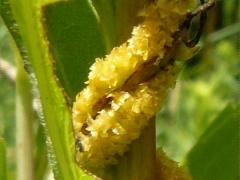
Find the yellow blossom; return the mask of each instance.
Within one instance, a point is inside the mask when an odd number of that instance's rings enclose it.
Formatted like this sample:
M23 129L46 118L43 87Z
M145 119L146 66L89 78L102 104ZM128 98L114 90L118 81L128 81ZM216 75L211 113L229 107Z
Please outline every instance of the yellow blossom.
M118 163L118 157L127 151L129 144L140 136L142 130L159 109L163 102L170 88L174 86L176 75L176 65L171 61L174 53L174 48L179 42L175 39L176 33L180 31L180 26L184 21L192 0L162 0L148 6L140 13L144 18L144 22L133 28L132 37L126 42L118 47L114 48L109 55L104 58L97 58L95 63L91 66L86 88L81 91L77 96L73 108L73 126L75 131L77 152L76 158L81 167L89 169Z

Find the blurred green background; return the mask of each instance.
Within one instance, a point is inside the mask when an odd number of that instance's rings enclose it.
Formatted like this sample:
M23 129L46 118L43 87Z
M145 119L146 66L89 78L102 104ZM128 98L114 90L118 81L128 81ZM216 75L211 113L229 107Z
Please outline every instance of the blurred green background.
M237 103L240 99L240 19L240 4L239 0L224 1L220 0L214 9L210 12L201 43L201 48L197 56L187 62L178 79L176 87L170 94L164 106L157 116L157 146L162 147L169 156L178 161L182 162L187 153L194 145L197 141L199 137L209 125L222 111L229 103ZM5 74L0 67L0 136L5 139L7 146L7 152L8 174L9 179L15 179L16 157L15 135L16 130L15 123L15 84ZM15 60L11 38L0 18L0 58L14 66L15 66Z
M229 103L239 103L240 97L240 0L222 1L217 1L217 5L211 11L208 15L208 21L205 27L205 31L201 43L201 48L197 56L187 62L185 67L178 80L175 88L170 95L164 108L158 113L157 128L157 143L159 147L162 146L167 153L176 160L181 162L184 158L186 154L193 146L204 131L210 124L222 111Z
M16 163L15 134L16 130L15 121L15 84L5 76L5 73L1 72L2 68L0 67L0 137L3 137L6 143L7 149L8 168L9 174L9 179L14 179L15 175ZM7 29L4 25L2 20L0 17L0 60L4 59L6 61L12 65L13 66L15 66L15 61L14 54L11 47L12 41ZM1 66L1 62L0 65Z

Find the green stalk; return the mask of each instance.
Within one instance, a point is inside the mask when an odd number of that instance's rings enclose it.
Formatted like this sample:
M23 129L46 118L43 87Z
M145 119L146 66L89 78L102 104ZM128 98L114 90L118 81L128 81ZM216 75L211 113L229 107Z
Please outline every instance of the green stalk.
M32 97L31 86L29 80L26 73L23 68L22 64L18 60L17 65L18 70L16 80L16 138L17 160L17 180L32 180L34 176L33 173L33 144L32 140L33 134L32 125L34 117L34 114L32 106Z
M115 177L113 179L135 180L139 179L146 180L152 180L156 179L156 142L155 123L155 119L153 118L147 127L144 129L142 134L139 139L132 143L130 150L121 160L120 163L117 168L113 177Z
M38 127L35 138L35 146L34 144L36 151L35 149L34 159L34 163L35 165L34 170L35 180L40 180L44 179L44 176L48 167L47 149L46 138L44 132L43 126L39 124L38 123Z
M6 156L6 148L4 140L1 138L0 139L0 179L5 180L7 179L7 171Z
M152 180L156 179L156 143L155 122L155 118L152 118L149 124L143 131L142 135L130 145L129 152L128 152L122 157L121 158L119 164L106 170L102 178L105 180L140 180L138 179L145 180Z

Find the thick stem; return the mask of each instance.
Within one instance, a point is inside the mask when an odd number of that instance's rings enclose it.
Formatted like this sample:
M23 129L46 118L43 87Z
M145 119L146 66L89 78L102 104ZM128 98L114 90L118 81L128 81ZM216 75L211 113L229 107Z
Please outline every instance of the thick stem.
M32 180L34 176L33 175L33 145L32 138L33 134L32 129L32 124L34 117L34 115L32 105L32 96L31 87L28 76L27 75L22 66L22 64L18 63L18 69L16 83L16 138L17 160L17 180Z
M6 147L5 142L0 136L0 179L7 179L7 169L6 154Z
M155 180L156 178L156 143L155 122L155 118L152 118L149 124L143 131L142 135L136 140L132 143L130 147L130 151L125 154L124 157L121 157L120 163L106 172L103 179L106 180L110 179L121 180Z

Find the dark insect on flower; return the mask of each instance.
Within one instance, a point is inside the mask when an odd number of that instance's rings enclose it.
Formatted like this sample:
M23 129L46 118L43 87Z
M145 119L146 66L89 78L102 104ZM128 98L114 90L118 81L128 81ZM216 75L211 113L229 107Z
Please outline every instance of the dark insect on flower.
M198 27L197 33L196 33L194 38L190 40L183 40L186 46L190 48L194 47L198 43L201 36L203 32L204 26L206 22L207 17L207 13L206 10L214 6L215 2L215 0L210 0L206 3L205 4L204 0L200 0L200 2L202 6L194 11L188 14L187 16L190 20L191 19L198 14L200 14L199 25L199 29ZM189 27L190 27L190 25L191 21L185 21L187 22L186 26Z
M83 152L84 150L84 148L81 142L81 141L80 137L77 137L75 143L75 147L77 152Z

